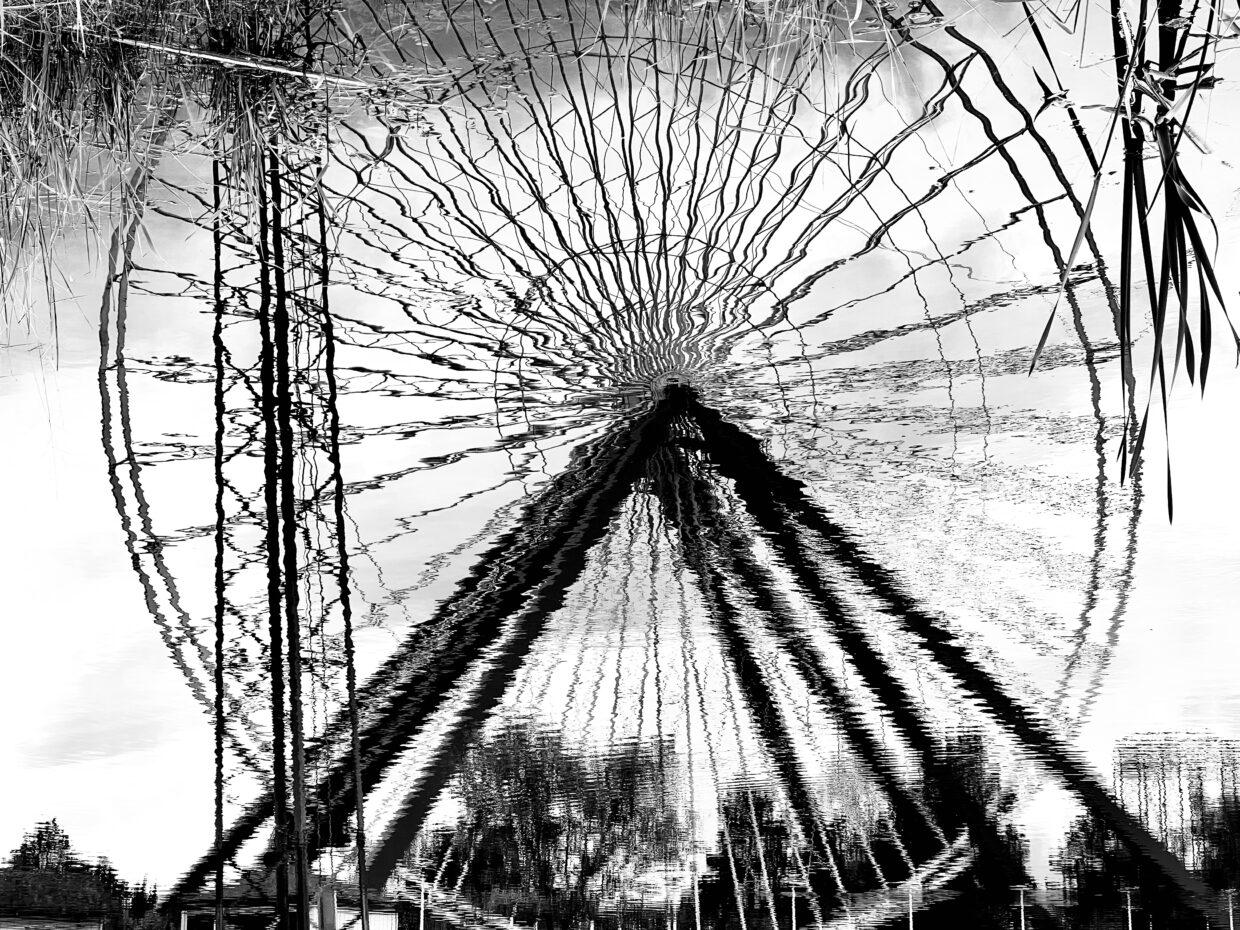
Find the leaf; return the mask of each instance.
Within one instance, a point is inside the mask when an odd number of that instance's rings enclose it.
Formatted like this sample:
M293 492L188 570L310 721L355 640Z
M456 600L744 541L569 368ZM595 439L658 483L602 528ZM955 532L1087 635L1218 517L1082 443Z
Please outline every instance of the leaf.
M1199 73L1205 74L1212 70L1214 66L1214 62L1205 63L1181 66L1173 66L1170 70L1170 74L1177 76L1192 73ZM1186 57L1192 57L1191 55Z
M1047 341L1052 325L1056 315L1059 302L1058 297L1047 320L1032 358L1028 374L1032 375Z
M1063 268L1060 279L1060 287L1063 288L1066 284L1070 272L1075 263L1076 256L1088 232L1090 223L1101 181L1102 175L1101 167L1095 174L1089 198L1082 214L1081 222L1074 241Z
M1035 120L1051 106L1055 95L1035 70L1034 76L1043 94L1043 101L1041 105L1034 115Z
M1191 331L1187 324L1186 316L1181 326L1185 351L1185 366L1188 377L1191 384L1195 383L1196 361L1192 336Z
M1198 274L1200 289L1200 328L1201 350L1200 375L1200 389L1204 393L1207 377L1212 346L1212 327L1210 299L1198 261Z
M1174 519L1174 507L1173 486L1172 473L1169 450L1168 451L1166 461L1166 477L1167 499L1168 521L1170 524Z

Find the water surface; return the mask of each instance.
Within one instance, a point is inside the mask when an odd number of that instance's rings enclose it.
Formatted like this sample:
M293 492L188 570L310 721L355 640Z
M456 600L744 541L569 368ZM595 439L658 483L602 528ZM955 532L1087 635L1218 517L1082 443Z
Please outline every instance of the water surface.
M1240 383L1222 348L1203 399L1181 375L1168 406L1176 519L1168 521L1165 446L1157 403L1142 464L1125 469L1123 425L1145 406L1145 369L1125 395L1117 324L1120 176L1103 173L1089 234L1073 249L1110 119L1106 28L1042 29L1044 56L1021 7L543 4L368 3L219 20L171 53L146 38L85 46L73 67L129 67L129 142L83 163L95 225L66 219L48 260L57 271L54 313L36 289L9 328L0 413L16 451L6 457L8 610L4 676L7 798L0 825L12 841L54 816L86 859L107 855L122 878L157 884L167 919L276 921L283 899L319 922L333 893L345 914L405 926L974 926L1223 926L1237 874L1236 548L1231 418ZM1217 153L1185 157L1218 222L1221 257L1237 243L1235 170ZM1224 141L1235 102L1223 82L1200 129ZM1043 106L1052 55L1069 104ZM1145 323L1132 354L1146 365L1154 342ZM1033 350L1053 309L1057 317L1032 375Z

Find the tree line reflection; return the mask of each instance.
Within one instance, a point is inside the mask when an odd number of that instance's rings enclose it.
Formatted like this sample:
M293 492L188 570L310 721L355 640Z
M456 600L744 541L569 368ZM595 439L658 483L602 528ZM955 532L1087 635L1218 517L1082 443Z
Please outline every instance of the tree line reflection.
M512 717L470 744L458 761L449 793L451 814L426 827L400 858L392 907L401 926L444 928L491 919L518 926L677 927L816 926L822 917L810 905L818 888L839 876L850 889L873 887L883 874L900 874L899 821L891 811L864 827L849 815L821 824L832 861L830 868L812 849L805 855L787 793L764 783L720 785L714 836L702 833L680 783L669 776L679 761L671 744L630 742L602 753L585 752L532 720ZM1119 748L1116 790L1160 826L1159 832L1211 887L1226 892L1238 884L1240 829L1235 745L1154 735ZM1028 897L1027 926L1076 928L1118 925L1132 909L1138 924L1172 928L1200 926L1201 915L1186 906L1163 876L1134 854L1100 816L1080 816L1062 839L1054 863L1056 881ZM123 880L104 857L91 863L77 852L65 831L54 821L35 826L0 869L0 912L45 920L102 921L109 930L164 928L175 915L159 909L159 890ZM1009 827L990 848L1016 867L978 863L959 873L942 896L908 898L916 926L1006 925L1015 919L1012 894L1004 894L1028 852L1024 839ZM950 737L944 748L957 784L983 802L994 798L1001 776L975 733ZM271 918L253 910L271 879L252 874L247 896L228 891L229 925L258 927ZM927 794L928 805L947 823L955 816L956 801ZM209 914L191 919L194 928L210 919Z

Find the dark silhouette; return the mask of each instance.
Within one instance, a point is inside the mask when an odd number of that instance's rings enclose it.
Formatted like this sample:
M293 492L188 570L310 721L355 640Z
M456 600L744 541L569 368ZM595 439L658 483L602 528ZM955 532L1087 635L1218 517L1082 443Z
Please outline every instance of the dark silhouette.
M976 735L965 733L943 743L832 588L830 570L848 574L1021 746L1055 772L1185 911L1210 911L1214 899L1198 879L1085 771L1042 722L1021 706L845 531L814 505L801 484L780 472L753 439L700 402L692 388L668 384L660 400L577 452L572 465L527 505L517 526L483 557L460 587L364 687L359 689L361 766L351 754L334 765L311 791L313 809L334 818L308 839L308 853L318 853L324 836L340 836L359 792L354 781L359 769L365 791L376 785L429 714L449 695L477 650L498 642L501 621L520 606L524 609L487 672L468 695L456 694L460 713L440 739L397 816L365 865L372 888L384 882L416 843L435 798L461 773L475 730L496 706L550 613L558 608L624 499L636 486L654 494L676 535L686 566L705 598L731 670L790 805L792 846L802 844L813 865L803 868L806 906L825 913L844 906L846 895L887 887L886 861L895 878L916 877L916 868L963 835L977 849L972 868L938 885L947 897L929 910L948 919L989 919L1008 911L1011 886L1027 883L1022 840L999 822L1005 800ZM790 739L765 673L746 645L753 611L831 711L840 715L848 740L892 803L889 835L907 837L904 865L884 835L858 836L823 816L805 775L783 749ZM818 612L813 621L829 630L921 760L921 792L913 793L892 776L881 749L871 743L830 672L815 663L813 647L795 633L798 624L782 607L773 583L746 553L746 521L754 521ZM541 776L519 768L522 777L536 779L519 791L532 832L477 837L482 872L548 896L555 884L536 850L561 848L572 830L547 807L551 781L566 778L570 797L581 776L548 744L528 758L544 762ZM223 849L204 859L182 887L209 874L217 861L271 815L266 801L233 827ZM768 877L783 855L762 845L729 860L728 870L737 889L753 878L737 864L761 859ZM727 476L742 507L724 510L715 476ZM751 608L743 618L732 590L736 583L748 588ZM502 771L513 767L494 747L492 763ZM503 849L529 847L516 861Z
M67 834L55 819L38 824L12 853L7 868L0 869L0 916L21 918L25 917L69 921L102 921L105 930L155 930L163 927L164 919L154 912L157 901L156 890L147 888L145 881L133 887L120 878L106 857L92 863L82 859L74 849Z

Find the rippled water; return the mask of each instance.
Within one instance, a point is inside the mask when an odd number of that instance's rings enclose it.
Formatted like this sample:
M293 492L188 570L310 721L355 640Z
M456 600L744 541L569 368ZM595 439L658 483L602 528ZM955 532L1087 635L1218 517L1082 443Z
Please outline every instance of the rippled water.
M110 82L132 75L131 142L82 165L93 223L67 221L32 281L53 270L54 312L35 287L11 316L0 391L6 470L3 832L14 845L54 817L84 861L106 855L123 880L158 887L156 917L104 915L111 927L138 923L446 926L1228 927L1229 892L1240 879L1240 686L1236 685L1234 412L1240 381L1222 348L1204 399L1181 377L1169 405L1173 523L1158 401L1141 465L1122 474L1123 421L1145 405L1150 325L1136 333L1136 393L1124 395L1117 332L1121 179L1112 171L1089 196L1115 93L1106 25L1032 31L1023 6L728 4L504 3L274 8L191 36L176 55L127 39L98 54ZM1233 294L1237 182L1225 148L1237 101L1228 82L1209 91L1211 151L1189 160L1219 226L1218 274ZM20 853L0 884L2 918L97 917L107 909L62 889L31 903ZM1034 348L1053 309L1057 319L1032 375Z

